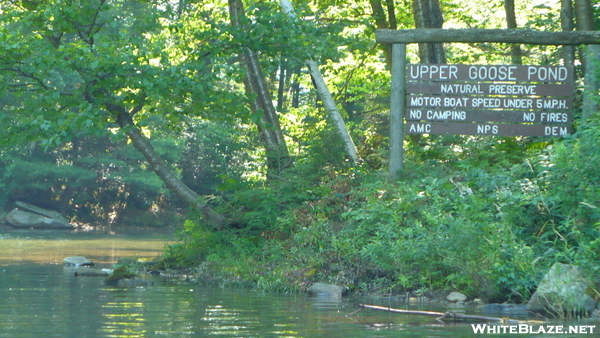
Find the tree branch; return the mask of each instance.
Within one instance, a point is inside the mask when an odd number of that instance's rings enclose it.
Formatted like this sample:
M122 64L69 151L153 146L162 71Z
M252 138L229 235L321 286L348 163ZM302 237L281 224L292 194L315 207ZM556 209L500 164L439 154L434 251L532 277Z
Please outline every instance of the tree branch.
M364 309L368 309L392 312L393 313L397 313L415 315L420 315L435 316L437 321L441 322L448 319L453 321L460 320L493 322L505 324L520 324L524 323L529 324L543 324L543 321L533 320L517 320L505 317L500 318L496 317L492 317L473 315L460 314L451 312L422 311L416 310L405 310L373 305L359 304L359 308Z

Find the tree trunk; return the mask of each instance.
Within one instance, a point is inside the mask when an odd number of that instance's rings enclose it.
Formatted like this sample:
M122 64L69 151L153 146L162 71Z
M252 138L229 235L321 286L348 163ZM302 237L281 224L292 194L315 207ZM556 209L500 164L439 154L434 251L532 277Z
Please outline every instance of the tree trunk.
M375 20L376 26L379 29L389 29L391 28L388 22L381 0L370 0L369 2L371 6L373 12L373 16ZM379 47L384 53L388 66L391 67L391 46L386 45L384 44L380 44Z
M273 102L256 52L245 46L243 53L240 57L242 63L245 67L247 72L245 80L246 92L251 95L255 95L255 99L252 103L252 109L255 114L260 114L261 118L257 126L266 150L268 173L267 177L277 177L284 170L290 167L292 163L280 125L277 113L273 105ZM229 9L231 18L232 26L237 27L243 27L245 16L242 0L229 0Z
M279 70L278 86L277 101L277 106L276 110L279 112L282 112L285 106L285 86L289 73L287 60L283 57L280 61Z
M317 63L312 60L307 60L306 63L308 67L310 75L312 76L313 82L328 114L337 130L343 142L347 155L356 163L361 161L356 147L350 134L347 129L344 121L322 76ZM280 0L280 4L284 13L285 13L292 18L296 18L296 15L290 0Z
M293 78L291 86L291 96L292 94L291 107L294 108L299 108L300 94L300 83L298 79L301 75L301 71L300 67L295 66L293 72Z
M310 60L306 61L309 71L314 81L317 91L323 102L325 108L337 131L343 142L347 155L356 163L361 161L356 147L351 136L348 131L342 116L339 111L332 97L315 61Z
M561 25L562 31L573 31L574 27L574 23L573 8L572 0L561 0ZM563 46L563 56L565 65L574 65L575 59L575 46Z
M441 28L443 24L443 17L441 7L439 0L413 0L413 14L416 28ZM446 58L443 43L419 43L419 56L421 64L422 63L446 64ZM422 137L421 135L409 135L411 141L417 146L421 143Z
M516 29L517 27L516 19L515 6L514 0L504 0L504 4L506 16L507 28L512 29ZM522 52L519 44L511 44L511 58L512 64L522 64Z
M111 104L106 104L107 110L115 116L119 125L131 141L133 145L145 158L151 166L154 172L158 175L168 188L180 198L202 213L206 220L214 224L217 229L221 229L225 223L225 217L218 213L211 207L206 202L204 198L193 191L178 178L164 161L149 141L134 124L132 118L132 113L127 112L125 108L119 105Z
M583 59L585 88L583 98L582 116L585 120L598 112L598 93L600 89L600 78L598 61L600 57L600 45L586 45L583 55ZM590 0L575 0L575 8L577 27L578 31L594 31L594 25L593 8Z
M394 0L385 0L387 9L388 11L388 18L389 28L392 29L397 29L397 22L395 13Z
M441 7L439 0L413 0L413 12L416 28L442 28L443 22L443 17ZM424 63L446 64L446 60L444 48L442 43L419 43L419 51L420 61Z

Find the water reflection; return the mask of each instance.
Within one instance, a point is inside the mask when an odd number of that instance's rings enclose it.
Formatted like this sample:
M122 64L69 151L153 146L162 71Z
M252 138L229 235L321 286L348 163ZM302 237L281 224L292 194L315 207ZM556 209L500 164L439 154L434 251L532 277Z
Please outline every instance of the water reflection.
M103 310L104 322L101 326L100 331L106 333L106 337L144 337L146 332L145 327L146 321L143 312L144 304L141 302L116 302L112 301L102 305Z
M151 276L145 276L156 283L152 287L129 288L108 287L102 284L103 277L76 277L54 261L65 256L80 254L101 262L114 262L118 252L139 252L140 248L147 248L146 253L157 254L164 243L152 238L139 238L135 241L104 237L95 238L88 236L78 238L61 234L44 237L31 236L27 239L3 236L0 240L0 338L21 338L58 337L63 338L108 337L204 337L208 336L231 337L323 337L331 338L423 337L476 337L469 325L442 325L427 317L409 316L366 310L347 316L357 309L357 304L365 302L401 308L416 308L396 301L377 299L372 300L340 298L310 297L303 295L276 295L244 290L212 288L198 285L176 285ZM28 250L35 253L33 258L25 254ZM535 335L540 338L548 338L554 335ZM441 311L428 304L426 309Z
M146 258L151 258L160 255L165 245L172 242L172 238L164 234L151 235L113 234L105 232L82 232L39 230L27 230L4 228L0 236L0 265L28 263L47 264L62 264L63 257L74 256L85 256L98 264L114 264L118 258L125 256L136 256Z

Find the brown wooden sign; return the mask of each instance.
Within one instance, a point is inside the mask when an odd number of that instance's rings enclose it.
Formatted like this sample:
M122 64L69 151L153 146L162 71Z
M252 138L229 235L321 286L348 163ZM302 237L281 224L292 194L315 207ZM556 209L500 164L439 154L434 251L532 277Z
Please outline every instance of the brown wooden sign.
M428 81L426 82L408 82L406 92L410 93L434 94L457 95L501 95L532 96L536 95L543 96L571 96L575 87L572 83L560 84L520 83L484 83L462 82L440 82Z
M567 111L525 111L493 110L482 111L472 110L448 109L424 109L408 108L406 114L406 121L443 121L466 122L502 122L525 123L571 123L572 119L571 114Z
M409 64L406 68L406 84L405 117L407 121L406 132L410 134L452 134L514 136L564 136L571 133L571 116L570 111L573 107L574 66L498 65Z
M471 65L455 64L451 65L445 64L408 64L406 76L409 81L414 80L458 81L515 81L538 82L573 82L574 76L574 66L547 66L525 65Z
M531 124L504 124L482 123L466 123L444 122L418 122L410 121L406 123L406 134L430 134L453 135L482 135L505 136L543 136L562 137L571 134L571 125L553 125Z

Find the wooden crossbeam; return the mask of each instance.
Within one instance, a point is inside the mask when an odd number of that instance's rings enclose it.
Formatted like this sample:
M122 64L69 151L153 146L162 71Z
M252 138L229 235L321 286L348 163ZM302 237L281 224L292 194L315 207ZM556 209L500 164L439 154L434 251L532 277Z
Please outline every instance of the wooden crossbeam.
M413 43L440 43L445 42L478 43L508 43L542 45L575 45L600 44L600 31L561 31L557 32L545 31L540 31L525 29L453 29L431 28L420 28L416 29L408 29L398 30L380 29L376 31L376 41L379 43L389 44L400 43L404 44Z

